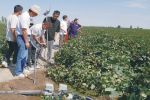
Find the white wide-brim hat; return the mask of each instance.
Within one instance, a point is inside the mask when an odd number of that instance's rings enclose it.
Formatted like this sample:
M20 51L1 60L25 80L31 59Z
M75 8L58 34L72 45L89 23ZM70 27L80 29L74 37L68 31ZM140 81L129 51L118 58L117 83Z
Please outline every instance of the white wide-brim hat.
M38 16L40 14L40 10L41 10L39 6L38 5L34 5L29 9L31 10L37 14Z

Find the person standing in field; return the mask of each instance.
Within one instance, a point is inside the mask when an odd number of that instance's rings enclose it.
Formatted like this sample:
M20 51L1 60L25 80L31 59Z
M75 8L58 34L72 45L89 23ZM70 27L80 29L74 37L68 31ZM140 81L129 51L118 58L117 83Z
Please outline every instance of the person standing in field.
M19 23L18 16L22 14L23 7L20 5L16 5L14 8L14 13L8 16L7 21L7 29L6 38L8 45L8 50L5 56L5 61L2 62L2 64L4 67L8 67L8 66L10 63L10 58L13 54L13 56L12 66L15 66L17 57L17 53L18 49L16 41L17 36L16 31L17 24Z
M58 19L60 15L60 11L57 11L57 10L53 12L53 16L52 17L48 17L44 19L43 23L47 22L51 24L53 26L47 30L46 31L48 34L48 38L46 33L45 35L45 38L49 40L47 40L48 42L47 47L48 45L47 58L48 62L51 63L50 59L51 61L51 56L53 44L55 40L56 33L60 32L60 21Z
M17 59L16 68L15 72L17 76L22 77L22 78L26 76L23 74L27 60L28 53L28 49L30 46L29 40L31 33L29 28L30 26L30 18L33 17L37 16L38 15L40 11L40 7L36 5L33 5L30 9L22 14L19 19L19 23L16 29L17 35L18 52Z
M35 57L36 49L38 54L40 54L36 56L37 60L39 58L42 47L46 47L46 43L44 35L45 35L45 30L46 30L52 26L47 22L47 23L36 24L34 25L30 28L31 32L31 53L30 57L31 55L31 60L34 65L35 61ZM30 70L34 70L34 68L35 67L31 66ZM36 68L41 68L38 66L36 66Z
M67 31L68 27L68 21L67 23L68 19L68 17L69 16L65 15L64 14L63 19L61 22L60 29L60 39L59 43L60 47L62 47L65 41L65 38L68 33Z
M67 35L65 37L65 43L68 43L69 37L70 24L70 20L68 20L67 23Z
M71 36L71 38L76 38L78 35L78 33L81 28L81 26L78 21L79 21L76 17L73 22L70 23L70 26L69 33Z

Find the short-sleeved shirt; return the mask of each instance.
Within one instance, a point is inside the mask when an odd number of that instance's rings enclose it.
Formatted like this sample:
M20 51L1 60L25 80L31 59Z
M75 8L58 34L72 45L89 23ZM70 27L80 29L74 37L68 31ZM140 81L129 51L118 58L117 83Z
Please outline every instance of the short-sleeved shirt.
M70 31L72 34L76 34L78 31L78 29L82 26L78 24L77 24L73 22L73 23L70 24Z
M43 33L45 32L42 28L42 22L41 24L37 24L33 25L30 29L31 30L31 34L37 36L35 37L40 37L45 34Z
M67 33L68 25L67 21L62 20L60 26L61 27L60 31L60 35L66 35Z
M22 28L28 29L27 30L27 34L30 35L31 35L30 28L29 30L30 24L30 22L31 18L29 14L29 12L24 12L19 18L19 25L18 23L16 31L18 35L22 35Z
M17 25L19 22L18 17L14 14L12 14L8 16L7 21L7 28L6 37L7 41L14 41L13 32L12 34L11 29L16 29Z
M55 20L51 17L46 17L48 18L45 18L43 22L50 22L48 23L52 24L52 28L49 28L48 31L48 41L50 41L54 40L55 33L60 31L60 21L59 20ZM47 40L47 35L45 33L45 37ZM46 30L46 32L47 32L47 31Z

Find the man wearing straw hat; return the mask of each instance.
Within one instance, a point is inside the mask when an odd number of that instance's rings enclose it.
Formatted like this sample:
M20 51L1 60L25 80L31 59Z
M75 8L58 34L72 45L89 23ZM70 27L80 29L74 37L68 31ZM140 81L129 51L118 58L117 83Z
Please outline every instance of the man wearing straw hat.
M35 16L39 15L40 11L40 7L36 5L33 5L30 9L22 14L19 19L19 23L16 29L17 35L18 52L17 58L16 69L15 71L16 75L22 78L26 76L23 73L27 60L28 52L28 48L30 47L29 38L31 34L29 27L30 27L30 21L31 17L35 17Z

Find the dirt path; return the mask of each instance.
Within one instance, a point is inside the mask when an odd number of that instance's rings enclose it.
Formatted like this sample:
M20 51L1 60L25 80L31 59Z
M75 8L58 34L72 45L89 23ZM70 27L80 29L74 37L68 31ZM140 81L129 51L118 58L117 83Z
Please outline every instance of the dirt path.
M47 78L46 77L46 72L44 71L38 71L37 74L38 72L37 77L37 82L35 86L33 83L33 74L24 79L20 79L14 80L7 82L0 83L0 91L4 91L4 90L8 91L13 90L42 90L46 87L45 86L46 83L50 83L54 84L55 87L56 88L58 88L58 85L55 84L54 83L54 82ZM39 96L33 96L17 95L0 95L0 100L41 100L41 97Z

